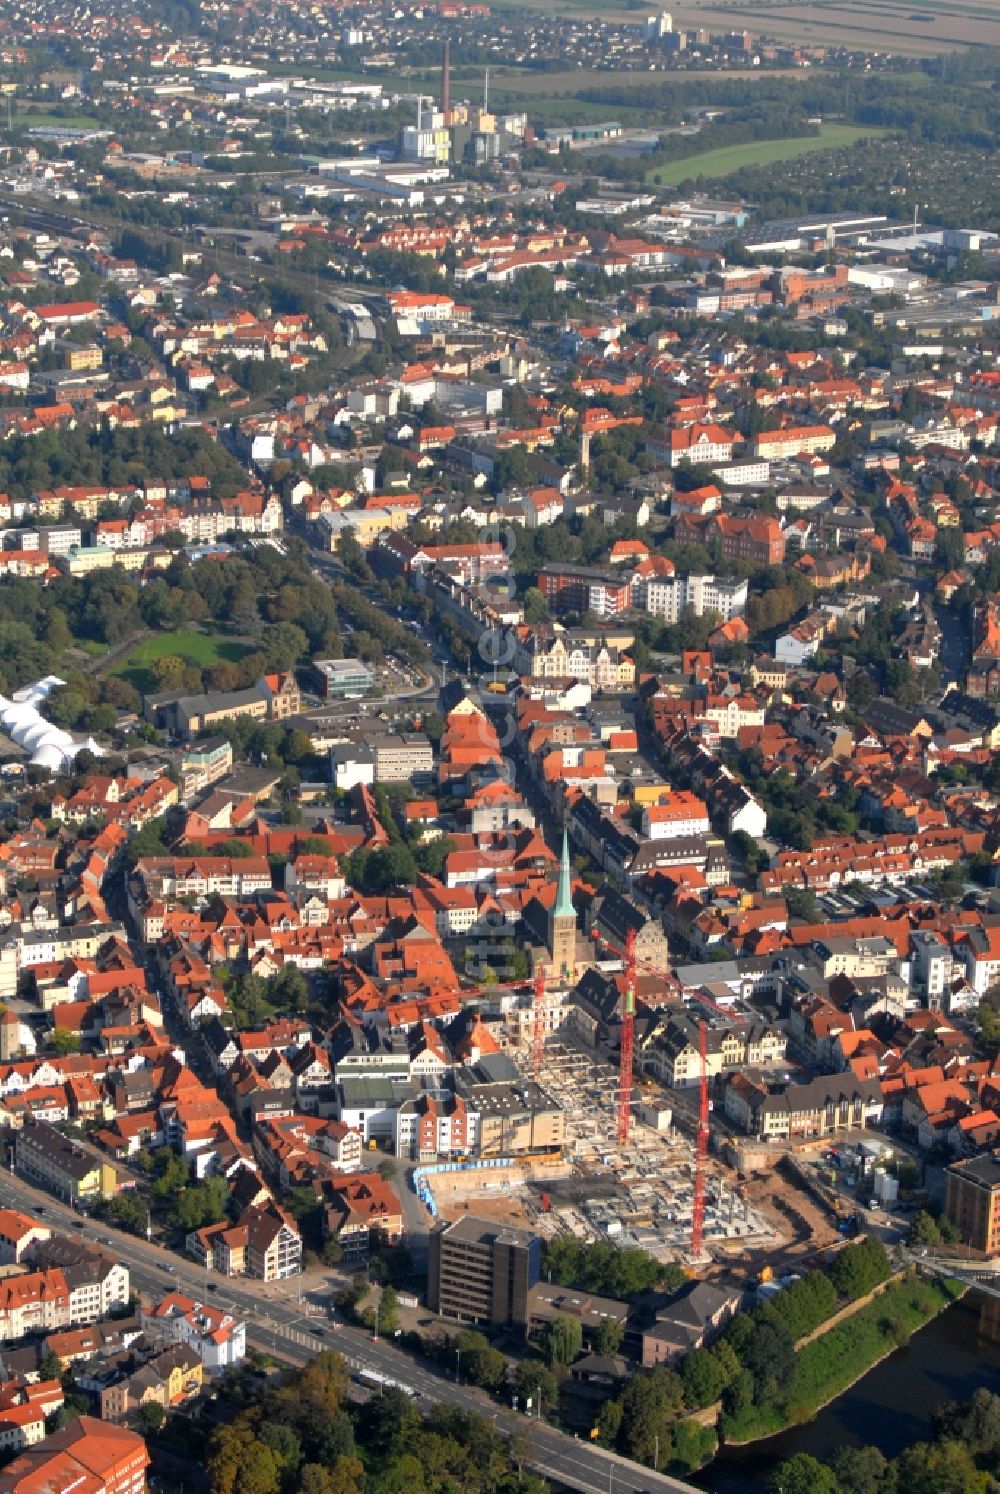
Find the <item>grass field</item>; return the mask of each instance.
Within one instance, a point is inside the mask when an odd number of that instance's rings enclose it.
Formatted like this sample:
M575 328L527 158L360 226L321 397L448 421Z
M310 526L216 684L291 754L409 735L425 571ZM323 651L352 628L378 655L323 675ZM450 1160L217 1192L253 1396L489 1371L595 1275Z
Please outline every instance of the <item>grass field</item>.
M12 121L15 127L25 128L32 127L51 127L71 130L84 129L96 130L105 127L99 119L93 116L77 115L68 115L64 116L49 112L28 108L21 105L14 110Z
M704 152L681 160L650 168L646 175L649 182L666 186L675 186L682 182L701 176L715 178L726 177L746 167L765 166L800 157L821 150L830 150L849 145L862 138L870 138L886 133L878 129L838 124L826 124L817 135L793 137L767 141L754 141Z
M252 650L248 646L229 638L206 634L193 630L156 634L142 641L116 664L112 672L127 679L141 691L150 691L154 683L149 672L150 665L159 659L171 655L179 657L187 664L204 669L222 661L237 662Z

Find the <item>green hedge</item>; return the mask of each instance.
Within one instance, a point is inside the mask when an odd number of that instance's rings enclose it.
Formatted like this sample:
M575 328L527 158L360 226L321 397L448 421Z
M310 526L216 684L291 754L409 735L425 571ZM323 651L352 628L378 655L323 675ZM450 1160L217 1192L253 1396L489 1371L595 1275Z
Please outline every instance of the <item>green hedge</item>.
M775 1402L747 1407L724 1419L724 1431L727 1442L751 1441L807 1419L851 1385L873 1365L962 1294L961 1285L949 1280L924 1281L909 1275L888 1288L872 1302L797 1351L793 1378Z

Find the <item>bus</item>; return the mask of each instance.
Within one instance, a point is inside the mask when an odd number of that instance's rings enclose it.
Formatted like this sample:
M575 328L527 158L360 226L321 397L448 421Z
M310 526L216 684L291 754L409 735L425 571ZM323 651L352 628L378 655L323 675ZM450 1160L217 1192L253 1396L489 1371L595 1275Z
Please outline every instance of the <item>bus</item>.
M416 1392L413 1388L379 1372L367 1368L360 1371L357 1377L358 1382L366 1387L380 1392L389 1389L399 1389L403 1394L412 1399L416 1396Z

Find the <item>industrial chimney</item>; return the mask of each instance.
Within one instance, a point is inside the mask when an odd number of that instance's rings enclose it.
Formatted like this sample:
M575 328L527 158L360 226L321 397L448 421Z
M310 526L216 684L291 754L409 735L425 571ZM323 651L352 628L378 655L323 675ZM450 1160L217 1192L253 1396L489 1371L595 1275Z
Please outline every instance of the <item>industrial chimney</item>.
M446 39L443 43L442 70L441 97L441 111L444 117L445 126L450 123L450 42Z

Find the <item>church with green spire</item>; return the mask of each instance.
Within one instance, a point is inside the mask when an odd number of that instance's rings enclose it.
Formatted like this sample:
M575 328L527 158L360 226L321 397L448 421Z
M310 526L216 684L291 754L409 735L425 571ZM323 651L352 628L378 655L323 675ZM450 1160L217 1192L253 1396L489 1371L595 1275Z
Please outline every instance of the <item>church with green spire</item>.
M578 934L577 914L572 898L572 874L567 833L564 828L563 834L557 894L549 916L548 941L552 970L556 976L571 977L579 963L577 950Z

